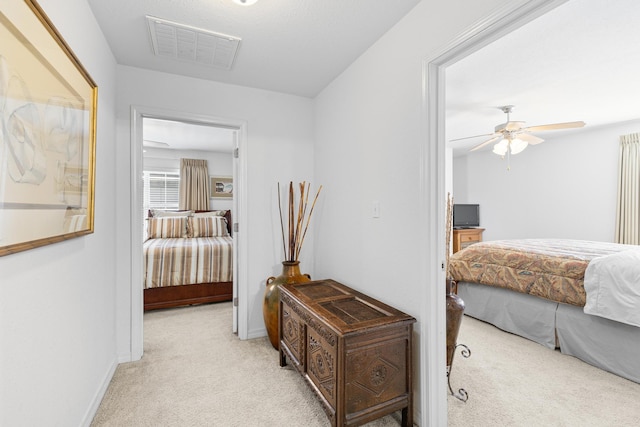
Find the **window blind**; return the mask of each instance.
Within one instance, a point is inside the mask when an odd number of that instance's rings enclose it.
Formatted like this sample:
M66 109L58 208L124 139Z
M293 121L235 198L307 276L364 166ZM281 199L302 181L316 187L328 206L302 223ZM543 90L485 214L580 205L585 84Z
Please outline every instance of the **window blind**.
M147 240L147 218L149 209L168 210L177 210L179 203L179 187L180 177L178 172L143 171L143 209L141 216L143 223L143 240Z
M170 210L177 210L179 202L179 187L180 177L178 172L143 171L143 176L144 198L143 207L146 213L149 209Z

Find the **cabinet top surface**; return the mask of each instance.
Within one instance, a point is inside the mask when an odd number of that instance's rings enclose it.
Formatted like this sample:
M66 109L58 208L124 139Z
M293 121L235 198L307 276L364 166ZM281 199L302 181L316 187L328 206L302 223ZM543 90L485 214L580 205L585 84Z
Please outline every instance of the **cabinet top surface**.
M281 294L287 294L309 308L322 314L328 323L343 333L369 326L377 326L400 322L415 322L414 318L398 310L335 281L329 279L295 284L287 284L280 286Z

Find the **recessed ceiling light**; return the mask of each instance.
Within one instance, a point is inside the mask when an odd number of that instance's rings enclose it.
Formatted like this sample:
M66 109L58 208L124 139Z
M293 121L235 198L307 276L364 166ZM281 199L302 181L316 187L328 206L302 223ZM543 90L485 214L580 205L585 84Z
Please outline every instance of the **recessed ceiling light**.
M233 0L234 2L235 3L244 6L249 6L254 4L259 0Z

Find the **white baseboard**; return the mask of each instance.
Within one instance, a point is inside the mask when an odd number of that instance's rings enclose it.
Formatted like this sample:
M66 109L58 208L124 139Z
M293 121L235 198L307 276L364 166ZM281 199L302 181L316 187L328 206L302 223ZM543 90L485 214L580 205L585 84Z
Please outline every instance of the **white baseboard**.
M91 424L106 392L110 383L110 382L113 377L118 364L114 358L112 363L107 371L104 376L100 386L94 395L90 405L85 414L82 421L81 425L85 427L90 427Z
M119 364L123 363L132 362L133 361L132 357L132 353L127 353L119 355L118 354L118 358L117 363Z
M247 339L251 339L260 338L267 336L267 333L266 328L259 328L261 329L247 331L249 332L248 333Z

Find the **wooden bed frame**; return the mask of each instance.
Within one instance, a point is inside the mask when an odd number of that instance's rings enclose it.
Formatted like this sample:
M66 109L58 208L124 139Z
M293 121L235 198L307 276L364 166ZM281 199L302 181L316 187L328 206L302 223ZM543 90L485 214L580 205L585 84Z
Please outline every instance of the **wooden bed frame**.
M231 301L233 298L233 282L216 282L214 283L206 283L185 285L157 288L144 289L144 311L159 309L215 302ZM225 215L227 221L229 234L232 235L232 222L230 209Z
M233 297L233 282L220 282L216 283L208 283L157 288L144 289L144 311L156 309L215 302L231 301Z

